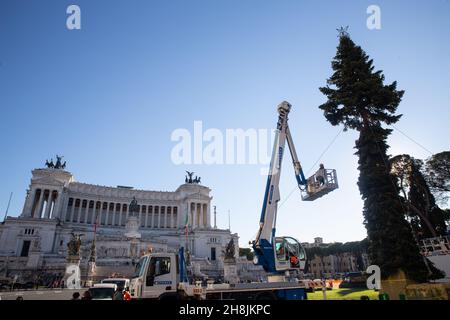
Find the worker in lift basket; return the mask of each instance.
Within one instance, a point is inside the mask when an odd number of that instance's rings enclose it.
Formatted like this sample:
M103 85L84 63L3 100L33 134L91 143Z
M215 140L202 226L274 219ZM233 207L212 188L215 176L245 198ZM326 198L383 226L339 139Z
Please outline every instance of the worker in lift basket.
M326 172L323 164L320 164L319 169L316 173L316 180L319 184L319 186L321 186L325 184L325 178Z

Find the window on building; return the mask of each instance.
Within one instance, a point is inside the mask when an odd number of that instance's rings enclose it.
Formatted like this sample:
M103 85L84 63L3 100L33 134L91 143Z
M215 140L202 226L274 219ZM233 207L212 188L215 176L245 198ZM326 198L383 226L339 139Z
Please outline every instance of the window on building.
M211 248L211 261L215 261L216 259L216 248L212 247L214 248Z
M24 241L23 242L23 247L22 245L21 255L19 256L24 257L28 257L31 241L27 240L26 240Z

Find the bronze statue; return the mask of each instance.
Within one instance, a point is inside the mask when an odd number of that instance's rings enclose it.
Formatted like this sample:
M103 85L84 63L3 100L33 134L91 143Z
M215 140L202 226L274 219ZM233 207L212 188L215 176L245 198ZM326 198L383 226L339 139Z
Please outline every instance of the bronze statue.
M53 159L51 159L50 163L47 159L45 164L47 167L48 168L54 168L55 166L53 162Z
M231 238L231 239L227 245L224 254L225 252L225 260L234 260L235 258L235 247L233 238Z
M197 176L195 176L194 180L193 177L194 172L192 172L186 171L187 175L185 178L185 183L194 184L199 184L201 179L201 178Z
M135 197L133 197L133 199L130 204L129 207L129 211L131 216L136 216L139 210L139 207L137 201Z
M192 172L186 171L186 172L189 177L188 179L186 176L187 183L193 183L193 179L192 179L194 172Z
M52 158L50 162L47 160L46 159L45 165L47 168L58 169L65 169L66 165L66 161L62 162L62 160L63 156L56 155L57 160L55 165Z
M63 157L61 156L56 155L57 160L55 165L55 169L61 169L62 166L62 162L61 161Z
M71 256L78 256L80 255L81 239L82 234L76 234L72 232L71 234L72 236L71 240L69 241L67 245L68 249L68 255Z

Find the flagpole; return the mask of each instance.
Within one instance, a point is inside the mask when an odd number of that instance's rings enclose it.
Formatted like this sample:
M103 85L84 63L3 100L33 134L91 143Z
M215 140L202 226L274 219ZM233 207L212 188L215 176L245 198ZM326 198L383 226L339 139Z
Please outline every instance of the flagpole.
M3 221L4 222L6 220L10 205L13 194L13 192L11 192L10 195L7 207Z

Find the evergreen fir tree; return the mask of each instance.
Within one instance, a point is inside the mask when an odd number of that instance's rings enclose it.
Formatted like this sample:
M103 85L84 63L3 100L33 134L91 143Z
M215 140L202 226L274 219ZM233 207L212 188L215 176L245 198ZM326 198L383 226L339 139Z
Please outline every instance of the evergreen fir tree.
M327 86L319 89L329 100L320 106L327 120L333 125L343 124L345 131L349 128L359 131L359 138L356 142L356 147L360 174L358 184L364 203L363 214L368 236L368 252L371 263L380 266L383 279L400 271L404 271L408 278L420 282L426 281L430 277L442 275L431 264L427 265L425 259L421 254L416 240L413 235L411 228L405 217L405 208L399 196L399 189L390 173L389 160L387 153L388 146L386 140L392 130L383 128L382 124L392 124L398 121L402 115L397 115L396 111L404 92L397 89L396 81L388 85L384 85L384 77L381 71L374 71L373 62L360 47L355 45L346 31L341 28L336 56L332 62L334 73L327 81Z

